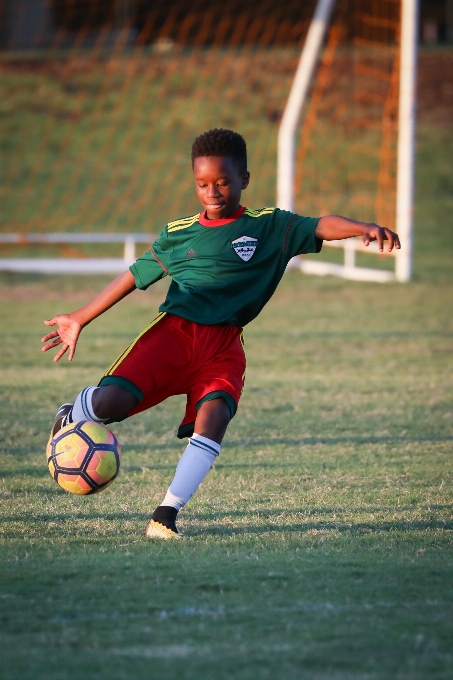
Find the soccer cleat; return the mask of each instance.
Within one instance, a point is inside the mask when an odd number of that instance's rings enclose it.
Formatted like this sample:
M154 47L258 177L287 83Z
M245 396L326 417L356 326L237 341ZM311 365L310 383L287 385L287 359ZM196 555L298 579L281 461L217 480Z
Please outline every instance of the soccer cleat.
M145 535L152 538L168 539L179 538L182 536L178 531L175 522L178 513L177 509L170 506L158 506L155 510L151 519L148 523L145 530Z
M61 405L55 416L54 423L50 435L49 439L49 443L62 427L64 427L67 423L66 418L70 413L72 409L73 405L72 403L68 403Z
M148 523L145 530L145 534L147 537L167 540L170 539L178 539L182 538L182 534L152 519Z

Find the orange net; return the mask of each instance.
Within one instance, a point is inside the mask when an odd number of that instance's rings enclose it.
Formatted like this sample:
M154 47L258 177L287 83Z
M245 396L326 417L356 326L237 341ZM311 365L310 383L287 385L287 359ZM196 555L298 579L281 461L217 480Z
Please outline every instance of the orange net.
M279 125L316 1L225 0L218 8L205 0L155 2L134 0L18 0L0 6L0 17L9 28L1 33L0 74L2 83L3 149L0 230L17 232L140 231L156 233L169 220L198 211L190 170L190 147L195 136L212 127L230 127L242 133L247 140L252 181L243 202L254 207L275 204L277 134ZM297 163L297 210L304 214L335 212L394 225L396 115L397 109L399 0L338 0L301 129Z
M365 220L376 221L391 227L395 227L397 125L398 115L400 2L396 0L381 2L338 2L305 116L297 157L297 173L296 204L299 210L305 204L313 214L338 213Z

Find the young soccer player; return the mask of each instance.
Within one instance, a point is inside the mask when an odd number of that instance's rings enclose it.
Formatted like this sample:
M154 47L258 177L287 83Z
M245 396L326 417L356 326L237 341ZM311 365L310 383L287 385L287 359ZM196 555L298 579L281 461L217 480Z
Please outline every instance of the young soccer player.
M43 338L43 351L61 346L53 361L57 361L69 350L68 360L72 361L80 333L85 326L137 288L144 290L167 274L173 279L158 315L107 370L98 385L84 388L72 404L63 404L57 412L51 434L51 438L65 425L82 419L108 424L123 420L149 408L176 394L187 394L186 412L176 435L180 438L189 437L189 442L177 466L174 478L162 502L155 510L146 528L146 535L155 538L179 538L176 521L178 513L196 491L219 453L228 424L235 414L244 384L245 360L242 342L242 328L256 317L273 294L290 259L297 254L320 252L323 241L361 236L365 245L376 240L382 252L386 239L389 251L401 247L397 234L386 228L333 215L317 218L305 217L274 208L252 210L241 206L241 193L249 184L245 141L238 133L224 129L214 129L197 137L192 147L192 162L196 192L204 210L200 213L168 223L150 249L88 304L69 314L58 315L44 323L57 328Z

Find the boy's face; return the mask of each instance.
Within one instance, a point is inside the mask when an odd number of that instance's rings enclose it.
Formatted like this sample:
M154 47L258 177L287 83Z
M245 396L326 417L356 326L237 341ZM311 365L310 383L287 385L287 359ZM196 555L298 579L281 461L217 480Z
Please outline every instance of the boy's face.
M207 217L214 220L227 217L238 210L240 204L241 192L248 186L250 173L241 174L231 157L223 157L211 156L209 157L199 157L194 160L194 173L197 196L206 211Z

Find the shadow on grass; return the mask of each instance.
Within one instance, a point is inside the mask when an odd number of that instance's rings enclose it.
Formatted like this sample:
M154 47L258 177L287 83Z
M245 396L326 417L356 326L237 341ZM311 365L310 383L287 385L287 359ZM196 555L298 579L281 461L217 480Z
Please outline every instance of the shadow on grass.
M433 519L406 521L402 520L396 521L367 522L323 521L305 521L274 524L275 520L288 515L292 516L298 514L308 518L315 516L323 517L338 514L356 515L365 513L374 514L414 512L415 506L382 506L350 509L325 507L315 508L309 510L280 508L270 510L262 509L258 511L237 511L221 513L205 513L201 515L194 515L189 518L195 522L201 520L209 523L213 523L214 527L194 528L193 535L222 535L229 536L275 532L284 533L307 533L311 531L330 531L358 533L375 533L396 531L417 532L433 529L453 530L453 520L443 520ZM258 515L259 524L237 527L214 524L224 518L234 518L239 519ZM427 512L444 511L452 512L453 504L438 504L421 507L417 505L417 510ZM269 523L263 525L263 519L269 519Z
M144 513L133 513L124 512L108 513L96 512L90 510L86 512L79 511L75 512L60 513L58 516L53 513L45 514L27 514L5 515L0 518L0 523L18 522L37 523L42 523L61 524L66 522L77 521L91 522L101 519L107 521L140 521L149 520L150 516L150 512Z
M189 514L186 516L195 521L217 521L222 518L228 517L235 518L242 518L252 515L261 518L266 518L279 517L287 515L300 515L305 517L331 515L334 514L345 514L352 515L368 513L373 515L381 513L394 513L413 512L415 508L419 511L429 512L442 511L444 510L453 511L453 504L432 504L422 506L418 505L394 506L385 506L373 507L367 506L355 508L339 507L324 507L307 509L299 508L277 508L271 509L263 508L252 510L238 510L232 511Z
M453 530L453 521L425 520L413 521L386 522L378 523L366 522L356 523L320 522L294 523L283 525L268 524L268 525L237 527L224 526L196 528L190 531L191 536L230 536L253 535L275 533L299 533L304 534L312 532L317 533L329 531L341 533L360 534L372 534L396 532L412 533L438 529Z

